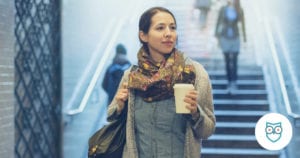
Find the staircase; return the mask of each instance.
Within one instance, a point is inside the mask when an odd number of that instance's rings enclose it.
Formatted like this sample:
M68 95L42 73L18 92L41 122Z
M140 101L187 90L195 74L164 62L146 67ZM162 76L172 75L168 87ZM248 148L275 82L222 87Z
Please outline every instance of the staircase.
M215 133L207 140L203 140L202 154L201 158L279 158L279 152L267 151L260 146L256 140L255 135L255 126L260 117L269 112L269 106L267 92L265 86L263 73L261 68L257 66L240 66L238 73L238 89L233 94L229 94L226 90L227 82L225 74L225 67L221 64L213 64L202 59L198 61L204 65L210 76L213 88L214 103L216 119L217 120Z

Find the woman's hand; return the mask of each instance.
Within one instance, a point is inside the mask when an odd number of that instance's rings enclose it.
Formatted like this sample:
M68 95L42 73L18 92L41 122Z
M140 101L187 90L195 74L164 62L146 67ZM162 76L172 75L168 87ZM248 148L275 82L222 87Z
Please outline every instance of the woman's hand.
M129 92L127 88L127 83L123 83L120 89L119 88L116 94L115 98L117 101L117 110L118 114L120 114L124 107L125 103L125 102L128 98L128 94Z
M191 114L193 114L197 113L197 109L198 109L197 105L197 101L198 93L196 90L191 90L185 97L184 101L189 104L185 106L187 107L186 108L190 110L191 112Z

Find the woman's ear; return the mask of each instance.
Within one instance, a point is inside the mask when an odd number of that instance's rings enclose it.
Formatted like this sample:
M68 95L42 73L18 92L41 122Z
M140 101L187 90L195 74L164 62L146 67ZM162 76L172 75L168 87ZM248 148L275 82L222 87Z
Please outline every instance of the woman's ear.
M148 41L148 35L143 32L144 31L139 31L139 37L143 42L147 43Z

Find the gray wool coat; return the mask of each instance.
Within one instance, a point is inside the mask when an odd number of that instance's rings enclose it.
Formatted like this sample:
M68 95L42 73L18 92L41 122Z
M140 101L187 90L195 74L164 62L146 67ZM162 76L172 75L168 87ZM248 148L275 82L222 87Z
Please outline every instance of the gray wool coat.
M206 139L214 133L216 118L215 120L213 101L211 85L208 74L200 63L194 61L187 57L185 57L186 61L186 64L191 64L195 67L196 71L196 78L195 87L199 94L198 99L198 107L200 112L197 117L194 117L194 124L188 121L186 129L185 140L184 158L199 158L201 154L201 143L202 139ZM128 100L128 111L126 127L126 142L123 153L123 158L138 158L138 151L136 146L134 120L134 104L135 96L133 91L130 90ZM117 104L115 98L111 103L108 108L108 120L112 120L117 118L117 111L116 113ZM130 72L129 68L124 74L120 84L128 82L128 75Z

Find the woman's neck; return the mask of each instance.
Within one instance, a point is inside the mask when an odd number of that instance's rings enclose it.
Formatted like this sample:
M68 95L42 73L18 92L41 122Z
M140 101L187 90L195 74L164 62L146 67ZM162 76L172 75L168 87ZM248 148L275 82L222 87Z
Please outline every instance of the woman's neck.
M160 63L166 60L172 53L172 51L173 53L175 49L173 49L170 53L166 54L151 53L150 54L151 59L156 63Z
M165 57L163 55L157 54L151 54L150 56L152 60L156 63L160 63L165 60Z

